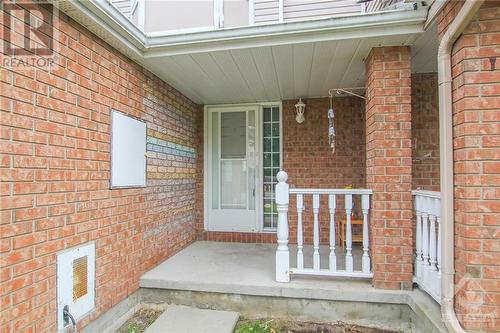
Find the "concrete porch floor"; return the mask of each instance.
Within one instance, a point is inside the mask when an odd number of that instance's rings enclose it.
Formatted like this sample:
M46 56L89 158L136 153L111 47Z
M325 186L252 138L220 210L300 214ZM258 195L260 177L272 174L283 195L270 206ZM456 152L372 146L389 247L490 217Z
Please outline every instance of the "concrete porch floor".
M153 288L241 294L264 296L302 297L334 300L353 301L367 301L368 296L373 302L396 303L402 303L406 298L406 293L400 291L382 290L373 288L369 279L322 278L299 276L292 276L290 283L279 283L274 280L275 270L275 254L276 244L248 244L200 241L192 244L143 275L140 280L140 286L144 288ZM354 270L360 270L362 250L356 247L353 251L354 259ZM304 249L305 266L309 268L312 264L312 250L309 246ZM328 247L321 247L322 268L326 268L328 264ZM338 267L344 267L344 257L341 249L337 249ZM291 246L291 262L295 266L295 248Z

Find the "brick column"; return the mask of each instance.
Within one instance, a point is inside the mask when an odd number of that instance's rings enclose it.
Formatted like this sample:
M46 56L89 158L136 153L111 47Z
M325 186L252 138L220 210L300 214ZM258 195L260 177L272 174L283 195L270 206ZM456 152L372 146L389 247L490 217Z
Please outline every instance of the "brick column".
M398 289L412 289L412 205L411 186L412 182L411 153L411 64L409 47L381 47L372 49L366 61L367 78L366 122L367 187L373 190L370 226L372 261L374 275L373 284L377 288Z

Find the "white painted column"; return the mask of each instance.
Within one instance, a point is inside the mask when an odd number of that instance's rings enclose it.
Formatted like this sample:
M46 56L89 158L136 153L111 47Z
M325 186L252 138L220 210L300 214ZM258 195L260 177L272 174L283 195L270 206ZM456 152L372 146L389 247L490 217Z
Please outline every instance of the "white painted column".
M346 224L346 233L345 237L346 241L346 255L345 259L346 269L347 272L353 272L353 268L352 245L352 232L351 217L353 204L352 199L352 194L345 194L345 201L346 219L347 223Z
M362 269L363 273L370 273L370 259L368 249L369 251L369 244L368 221L368 215L370 204L370 196L367 194L362 194L362 203L363 225L363 248L362 265Z
M335 217L336 203L336 199L335 195L330 194L328 198L329 208L330 220L329 237L330 243L329 266L329 270L333 272L337 270L336 265L336 256L335 252L336 242L336 232Z
M278 184L276 185L275 192L275 198L278 214L277 239L278 244L276 254L276 282L289 282L290 280L289 272L290 264L290 257L288 243L288 223L287 216L289 201L289 186L286 182L289 177L285 171L280 171L277 175Z
M301 194L297 194L296 200L297 214L297 268L300 269L304 269L303 248L303 235L302 214L304 209L303 200L303 195Z
M313 257L313 270L320 270L320 255L319 250L320 246L319 225L319 207L320 205L319 194L313 194L313 213L314 217L313 234L313 250L314 248Z

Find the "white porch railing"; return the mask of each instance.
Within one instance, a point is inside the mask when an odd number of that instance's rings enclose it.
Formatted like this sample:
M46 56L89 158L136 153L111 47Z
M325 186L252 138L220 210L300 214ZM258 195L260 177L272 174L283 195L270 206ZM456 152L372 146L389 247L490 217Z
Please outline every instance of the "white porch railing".
M290 189L287 183L288 176L286 172L280 171L277 176L278 183L276 187L276 202L278 214L276 265L276 282L289 282L291 274L353 277L362 277L369 278L373 276L371 269L369 251L368 217L370 205L370 196L373 191L366 189ZM361 195L361 211L363 216L362 231L362 246L363 250L361 267L361 271L354 271L352 248L352 223L353 195ZM312 195L313 225L313 244L312 267L308 268L304 267L303 241L304 237L302 216L304 211L304 196ZM321 195L326 195L328 199L329 223L329 264L327 269L320 269L320 223L319 219L320 205L320 199ZM345 270L337 267L336 249L337 229L335 213L337 209L337 199L340 195L344 197L345 220L345 258ZM297 223L297 254L296 267L291 267L290 260L290 252L288 244L289 235L288 214L290 195L296 195Z
M441 303L441 238L440 203L440 192L417 190L412 191L414 198L414 205L416 218L416 222L415 226L416 230L416 248L414 268L414 282L415 282L438 302Z

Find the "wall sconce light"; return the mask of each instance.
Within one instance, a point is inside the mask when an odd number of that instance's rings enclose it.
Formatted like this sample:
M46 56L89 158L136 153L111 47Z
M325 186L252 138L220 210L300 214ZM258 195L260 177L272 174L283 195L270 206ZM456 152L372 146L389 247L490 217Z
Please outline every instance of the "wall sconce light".
M300 97L299 100L295 105L296 113L296 120L299 124L303 123L305 119L304 114L305 108L306 106L304 102L303 103Z

